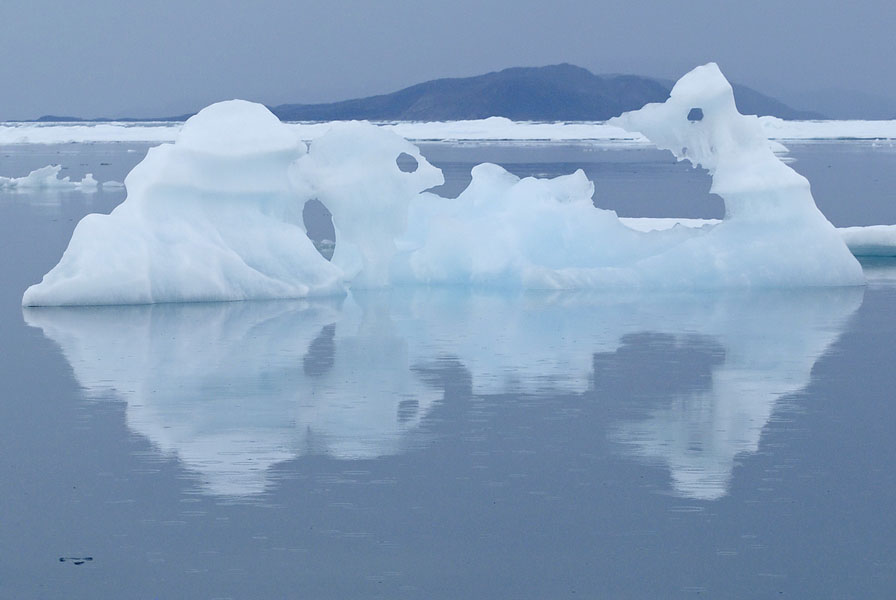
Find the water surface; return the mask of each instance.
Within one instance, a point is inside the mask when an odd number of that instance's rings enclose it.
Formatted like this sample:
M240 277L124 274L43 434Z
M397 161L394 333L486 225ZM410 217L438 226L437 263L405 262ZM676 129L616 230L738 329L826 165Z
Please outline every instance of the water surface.
M896 303L893 261L867 262L868 288L699 294L489 293L426 289L357 293L343 299L90 308L20 309L21 292L57 262L78 219L87 212L112 210L123 192L0 195L0 232L5 243L0 273L0 373L5 389L0 406L1 597L392 598L514 597L886 597L896 586L896 479L893 475ZM584 167L612 203L610 189L637 188L628 217L692 206L691 216L715 216L706 176L656 151L513 147L432 148L434 164L447 166L448 186L463 187L464 165L494 159L518 174L560 174ZM837 203L841 188L855 191L848 214L858 221L885 222L892 206L872 177L830 186L819 176L812 186L820 205ZM77 148L68 168L74 179L91 170L119 181L140 153L102 144ZM858 160L854 146L792 148L798 170L828 169L825 164L880 165L896 157L864 147L868 161ZM4 176L49 164L50 147L4 155ZM892 181L892 168L876 175Z

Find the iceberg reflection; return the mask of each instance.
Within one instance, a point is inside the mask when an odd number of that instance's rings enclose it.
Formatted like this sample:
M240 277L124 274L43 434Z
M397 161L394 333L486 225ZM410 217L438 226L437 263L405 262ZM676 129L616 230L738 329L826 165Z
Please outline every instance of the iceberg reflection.
M431 404L442 396L424 375L412 372L405 341L391 332L387 321L360 311L356 305L341 307L339 302L279 301L28 310L25 319L60 345L82 387L93 397L116 395L127 401L126 418L129 429L148 438L163 452L177 456L188 469L200 473L204 490L218 495L243 496L265 491L271 465L305 454L324 454L343 459L369 458L401 451L404 434L415 429Z
M638 415L614 426L611 435L627 452L644 460L667 465L676 494L711 501L726 495L737 455L757 452L762 431L769 421L779 400L808 386L814 364L838 338L848 319L862 303L863 291L830 289L805 292L776 292L756 293L719 303L699 321L679 330L691 332L683 335L668 327L655 329L670 334L658 343L665 348L666 365L655 363L654 377L666 383L661 390L647 390L635 411ZM595 379L615 362L657 344L657 340L625 338L613 357L595 357ZM683 375L677 371L690 369Z
M203 492L242 497L266 490L272 465L312 453L348 460L388 456L429 443L438 428L457 429L463 413L431 421L450 383L438 365L463 368L474 396L508 393L539 395L571 394L604 416L595 419L595 445L609 437L622 454L669 468L676 493L705 500L725 495L737 455L757 451L761 434L779 399L808 385L813 364L835 340L863 298L861 287L787 292L658 295L493 293L424 289L354 293L343 301L287 301L25 309L25 319L60 346L81 386L93 397L117 396L126 401L126 425L201 477Z

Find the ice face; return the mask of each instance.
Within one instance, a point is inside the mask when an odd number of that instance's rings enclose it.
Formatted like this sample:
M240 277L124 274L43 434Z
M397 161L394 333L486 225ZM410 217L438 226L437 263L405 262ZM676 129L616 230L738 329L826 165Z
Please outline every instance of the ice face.
M343 293L349 287L383 287L395 284L438 284L529 289L688 289L862 285L863 271L835 229L816 208L807 180L782 163L773 153L757 118L738 114L730 86L714 63L688 73L675 85L668 100L612 119L610 125L642 133L663 149L710 171L713 191L725 201L726 218L714 227L634 231L612 213L592 206L593 184L580 172L552 179L518 178L493 164L474 167L470 186L454 201L424 191L443 182L441 171L429 164L414 145L385 129L365 123L335 123L306 147L291 127L281 123L264 106L236 100L212 105L186 122L175 143L155 147L127 177L128 199L109 216L89 215L77 227L61 262L23 296L24 305L106 304L287 298ZM321 201L333 215L337 242L331 263L322 258L305 235L301 209L311 198Z

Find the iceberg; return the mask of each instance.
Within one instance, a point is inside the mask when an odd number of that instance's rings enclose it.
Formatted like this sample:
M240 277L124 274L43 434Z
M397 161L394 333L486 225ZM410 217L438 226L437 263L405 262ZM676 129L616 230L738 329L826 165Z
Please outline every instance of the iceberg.
M211 105L187 121L173 143L154 147L125 180L129 197L109 215L88 215L79 223L59 264L23 294L23 305L134 304L168 302L291 298L344 293L347 289L405 284L546 289L708 289L863 285L862 269L837 232L816 207L807 181L776 157L757 117L738 114L731 88L715 63L688 72L674 87L668 100L613 118L607 125L645 136L659 147L710 172L713 192L724 198L725 219L715 226L634 231L613 213L593 206L594 186L581 171L552 179L518 178L497 165L483 164L473 168L471 185L455 200L426 191L444 182L440 170L429 164L416 146L389 130L363 122L333 123L307 146L295 131L260 105L238 100ZM302 217L304 203L317 199L331 211L336 233L333 261L326 260L307 237Z
M299 195L288 177L289 166L306 153L306 146L263 106L241 100L211 105L189 120L174 143L153 148L126 177L127 199L108 215L90 214L80 221L59 264L46 275L41 283L26 290L22 303L28 305L140 304L164 302L298 297L342 291L342 271L322 259L305 232Z
M398 278L424 283L517 286L525 288L662 288L695 289L735 287L787 287L861 285L864 281L861 268L836 231L816 207L807 180L782 162L772 151L757 117L738 114L731 87L715 64L708 64L685 75L673 88L669 99L610 120L608 124L641 133L659 147L708 171L713 178L712 191L722 197L726 208L725 220L712 228L674 228L639 232L625 226L613 212L596 209L591 204L592 187L582 173L548 180L519 179L492 164L474 167L470 186L454 202L421 195L412 206L407 246L411 248Z

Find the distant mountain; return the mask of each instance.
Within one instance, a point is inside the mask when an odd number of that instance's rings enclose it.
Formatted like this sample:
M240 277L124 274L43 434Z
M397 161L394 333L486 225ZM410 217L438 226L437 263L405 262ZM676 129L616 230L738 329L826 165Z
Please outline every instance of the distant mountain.
M59 123L72 122L113 122L117 121L128 122L180 122L184 121L196 113L189 113L181 115L165 117L140 118L128 117L108 118L104 117L89 119L71 116L44 115L35 120L35 122L55 122Z
M568 64L540 67L511 68L474 77L431 80L389 94L325 104L286 104L272 107L272 111L283 120L319 121L356 119L379 120L410 120L423 121L473 119L501 116L516 120L555 121L574 120L606 120L623 112L637 109L649 102L663 102L668 96L673 82L632 75L612 75L598 76L583 68ZM805 119L822 118L820 114L795 109L744 86L734 85L735 95L741 113L771 115L787 119Z
M787 102L792 105L810 108L817 110L835 119L864 119L873 120L882 119L887 120L896 118L896 98L892 98L855 91L835 88L829 88L804 92L794 92L787 96Z
M561 120L604 120L650 102L661 102L668 97L668 88L655 80L629 75L597 76L582 68L567 64L533 68L513 68L474 77L431 80L390 94L327 104L300 105L290 104L273 107L272 111L284 120L341 120L345 119L437 121L486 118L492 116L502 116L514 120L556 121Z
M376 121L404 120L415 121L435 121L479 119L500 115L513 120L550 121L601 121L638 108L649 102L662 102L667 98L674 82L633 75L596 75L583 68L567 64L539 67L516 67L472 77L431 80L388 94L324 104L284 104L269 108L283 121L371 120ZM737 104L742 113L778 116L785 119L807 119L824 118L817 113L797 110L747 87L734 85ZM180 115L176 117L148 119L114 119L141 121L172 121L183 120L192 115ZM80 121L74 117L45 116L38 121ZM90 121L107 121L111 119L93 119Z
M732 84L736 103L739 111L743 114L767 115L789 120L815 120L828 118L824 115L813 111L796 109L774 98L762 94L748 87L737 84Z

